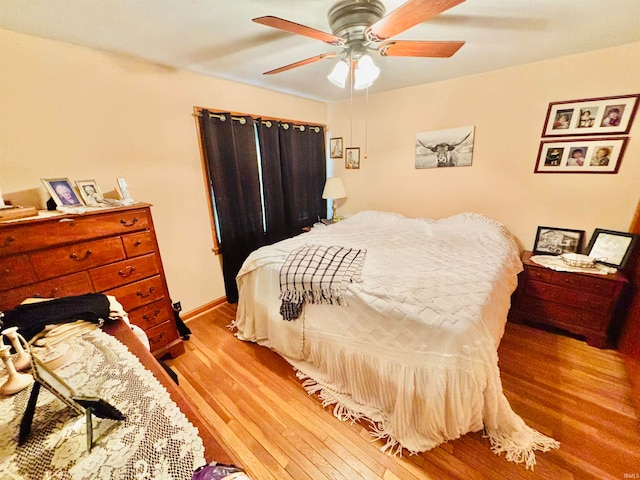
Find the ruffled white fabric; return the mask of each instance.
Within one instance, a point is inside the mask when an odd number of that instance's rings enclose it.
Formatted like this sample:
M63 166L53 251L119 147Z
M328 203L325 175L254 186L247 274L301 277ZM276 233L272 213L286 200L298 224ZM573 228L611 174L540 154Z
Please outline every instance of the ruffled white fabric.
M250 255L237 277L240 296L235 324L238 338L271 347L295 367L308 393L318 393L325 405L334 405L335 416L344 419L368 418L372 423L374 437L385 439L384 450L399 455L403 448L412 453L424 451L465 434L484 429L496 453L505 453L506 458L532 468L535 463L534 451L559 447L557 442L528 427L512 410L502 391L497 352L521 264L517 244L503 225L482 215L467 213L439 220L406 218L399 214L367 211L340 222L260 249ZM368 249L360 283L349 284L346 295L349 306L308 305L299 320L285 323L278 314L279 300L278 270L290 251L304 243L349 246Z

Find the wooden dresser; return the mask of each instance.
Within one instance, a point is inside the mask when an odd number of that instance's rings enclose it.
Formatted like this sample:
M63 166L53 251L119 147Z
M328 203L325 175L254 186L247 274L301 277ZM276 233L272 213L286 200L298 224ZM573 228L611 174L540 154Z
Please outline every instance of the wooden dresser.
M577 335L582 335L590 345L602 348L614 346L609 335L617 303L623 289L627 283L625 276L619 273L604 275L556 271L537 264L530 260L532 252L525 252L522 259L524 268L518 278L518 287L512 298L512 304L509 314L509 321L538 323L560 328Z
M33 297L52 298L96 292L114 296L123 306L132 322L145 330L150 342L152 353L159 358L167 354L176 356L184 352L184 346L177 329L159 252L149 204L138 204L126 207L101 210L78 215L56 214L13 222L0 222L0 310L12 309L26 298Z

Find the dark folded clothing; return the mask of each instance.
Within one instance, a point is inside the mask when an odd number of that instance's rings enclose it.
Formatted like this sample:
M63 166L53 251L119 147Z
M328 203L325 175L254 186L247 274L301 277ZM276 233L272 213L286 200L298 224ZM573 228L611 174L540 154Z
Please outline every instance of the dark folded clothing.
M109 320L110 303L106 295L94 293L65 297L34 303L20 305L13 309L3 312L5 316L1 319L4 324L2 328L17 326L19 332L27 341L43 330L46 325L72 322L78 320L83 320L96 323Z

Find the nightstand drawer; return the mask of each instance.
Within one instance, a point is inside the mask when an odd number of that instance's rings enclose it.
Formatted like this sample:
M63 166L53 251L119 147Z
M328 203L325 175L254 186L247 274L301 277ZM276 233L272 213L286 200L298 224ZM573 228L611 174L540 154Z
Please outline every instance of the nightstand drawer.
M125 259L124 251L120 237L115 237L96 241L79 243L65 247L61 247L37 253L31 255L31 260L40 280L51 278L92 268Z
M541 299L532 297L527 297L521 302L520 310L526 319L528 315L532 315L531 320L556 326L572 331L577 325L582 330L587 329L596 331L602 329L607 323L607 317L594 312L583 310L578 310L569 306L545 301Z
M554 271L548 268L543 267L539 267L527 266L526 273L528 278L545 282L553 283ZM524 275L525 271L521 274Z
M611 297L604 297L582 292L577 292L574 290L536 281L529 281L526 286L527 295L562 304L596 312L608 312L612 306L613 300Z
M159 273L158 265L155 254L151 254L122 261L100 267L90 270L90 274L94 287L98 291L103 291L150 277Z
M28 257L25 255L11 257L0 259L0 291L9 289L15 287L24 285L35 282L37 279Z
M553 283L579 290L592 292L598 295L607 296L612 295L617 287L615 282L607 280L603 278L572 273L558 272L554 272Z

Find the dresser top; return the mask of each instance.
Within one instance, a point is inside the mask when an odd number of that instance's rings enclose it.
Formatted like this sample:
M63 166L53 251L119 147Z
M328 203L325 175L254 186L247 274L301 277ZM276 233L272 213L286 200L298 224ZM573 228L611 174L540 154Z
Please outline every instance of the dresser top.
M79 213L70 213L58 211L38 210L38 215L34 216L2 221L0 221L0 229L4 227L35 223L45 222L54 219L54 220L71 219L106 213L121 212L150 207L151 204L140 202L127 206L105 207L81 207L78 209Z
M522 257L522 261L524 265L533 267L555 271L561 273L578 275L582 275L590 277L599 278L616 281L622 282L626 282L628 281L625 275L619 271L612 273L607 274L589 273L585 271L574 271L558 270L554 270L543 265L537 263L531 260L531 257L535 255L530 251L525 251Z

